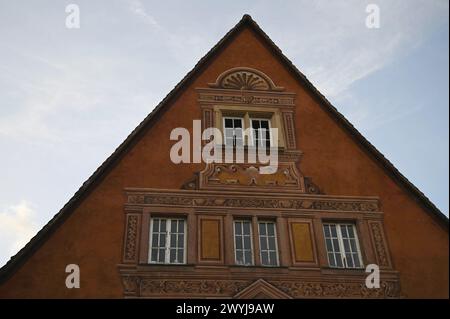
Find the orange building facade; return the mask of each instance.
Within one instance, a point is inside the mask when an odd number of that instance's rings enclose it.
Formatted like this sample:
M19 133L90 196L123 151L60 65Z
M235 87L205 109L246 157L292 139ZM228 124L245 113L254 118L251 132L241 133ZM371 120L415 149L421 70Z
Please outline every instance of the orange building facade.
M245 17L209 52L87 181L59 213L15 256L0 271L0 298L347 298L449 298L448 219L356 130L312 85L292 64L249 16ZM201 129L216 128L224 134L224 141L215 145L222 150L228 145L245 155L259 143L277 144L278 168L271 174L260 174L261 163L174 163L169 156L175 142L169 138L174 127L186 128L194 136L193 120L201 120ZM77 264L80 270L80 288L68 289L65 285L67 264ZM366 265L376 264L380 270L380 288L366 287ZM249 128L250 136L239 135L240 129ZM277 136L266 133L268 128L279 130Z

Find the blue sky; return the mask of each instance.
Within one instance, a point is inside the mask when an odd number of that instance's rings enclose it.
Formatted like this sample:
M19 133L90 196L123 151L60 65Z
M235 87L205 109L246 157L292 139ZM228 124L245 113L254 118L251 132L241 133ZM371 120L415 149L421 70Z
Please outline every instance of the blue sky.
M273 1L143 1L131 0L91 1L0 1L0 168L0 266L14 254L65 204L81 185L137 125L196 63L245 13L249 13L292 61L339 110L411 181L420 189L448 216L449 206L449 72L449 21L447 0L407 0L283 1L283 5ZM81 29L67 29L65 7L72 2L80 7ZM371 2L380 7L380 29L365 28L366 7Z

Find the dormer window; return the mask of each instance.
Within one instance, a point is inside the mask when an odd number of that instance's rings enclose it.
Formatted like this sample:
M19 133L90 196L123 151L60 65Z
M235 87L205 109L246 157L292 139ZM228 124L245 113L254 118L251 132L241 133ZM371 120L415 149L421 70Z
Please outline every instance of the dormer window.
M285 148L283 125L280 116L279 110L275 108L260 110L256 110L243 107L239 108L233 107L228 108L227 107L216 108L216 123L220 123L218 127L222 133L222 137L223 145L234 147L241 147L245 146L257 148L265 147L267 150L274 146ZM277 129L277 141L274 142L275 134L272 129Z

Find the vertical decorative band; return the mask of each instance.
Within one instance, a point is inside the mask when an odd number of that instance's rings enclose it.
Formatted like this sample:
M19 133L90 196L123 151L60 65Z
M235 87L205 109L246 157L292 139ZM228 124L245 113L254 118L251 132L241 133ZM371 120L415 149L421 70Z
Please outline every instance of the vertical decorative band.
M140 215L136 214L127 214L124 245L124 249L123 262L137 262L138 243L139 233Z
M213 127L213 110L211 109L203 109L203 129L210 128L208 127Z
M386 247L386 243L384 238L382 225L381 222L369 222L371 235L373 241L377 259L378 265L381 267L386 267L390 268L391 264L390 260L389 253Z
M288 149L296 149L295 130L294 126L293 113L289 112L283 112L283 116L285 131L287 146Z
M203 118L202 120L203 130L214 126L214 122L213 117L214 113L212 109L203 109ZM211 141L209 140L208 140L203 143L205 144Z

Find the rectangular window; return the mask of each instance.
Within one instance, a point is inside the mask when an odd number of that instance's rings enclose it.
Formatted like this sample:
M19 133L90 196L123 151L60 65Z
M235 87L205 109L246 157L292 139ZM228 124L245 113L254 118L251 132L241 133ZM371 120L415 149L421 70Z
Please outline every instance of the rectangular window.
M224 131L225 145L234 146L243 146L243 120L242 118L234 117L224 117Z
M186 221L182 219L152 218L150 228L150 252L149 261L150 263L169 264L182 264L186 262L186 256L185 252L186 242Z
M276 226L274 222L259 222L259 232L260 252L261 264L264 266L278 266L277 240L276 239Z
M253 144L256 147L263 147L270 148L271 143L270 128L270 121L267 119L258 119L252 118L251 121Z
M251 221L240 220L234 222L234 232L235 254L235 260L236 264L241 265L253 265L252 240Z
M327 224L323 224L326 245L328 260L330 267L343 268L363 268L359 244L357 235L355 225L351 224Z

